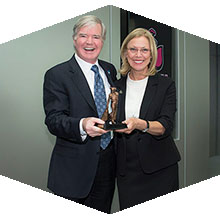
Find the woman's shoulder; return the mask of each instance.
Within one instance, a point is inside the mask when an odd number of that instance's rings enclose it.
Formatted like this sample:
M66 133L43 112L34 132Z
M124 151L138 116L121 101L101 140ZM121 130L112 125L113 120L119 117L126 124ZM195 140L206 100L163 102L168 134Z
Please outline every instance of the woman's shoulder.
M127 76L126 75L124 76L120 75L120 78L119 78L114 82L116 86L118 86L123 85L126 80Z
M158 80L159 83L163 83L168 84L174 83L174 80L167 74L160 73L156 73L155 76Z
M125 89L126 85L126 78L128 77L124 76L120 76L120 78L115 81L114 82L114 86L116 87L117 91L123 91Z

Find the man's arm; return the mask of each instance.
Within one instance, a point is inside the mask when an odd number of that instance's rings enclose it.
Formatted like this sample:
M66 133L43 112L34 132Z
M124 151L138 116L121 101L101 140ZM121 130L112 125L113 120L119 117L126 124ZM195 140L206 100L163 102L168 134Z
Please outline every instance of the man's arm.
M105 122L97 118L92 117L88 118L75 118L70 116L69 98L62 79L60 78L61 74L55 74L53 70L49 70L45 75L44 81L43 92L43 99L44 109L46 114L45 123L47 125L48 129L53 135L67 139L71 141L77 142L81 142L85 140L85 138L82 138L82 134L86 134L92 137L99 136L107 131L101 129L94 125L97 123L101 124ZM82 121L82 128L84 132L80 131L80 121Z

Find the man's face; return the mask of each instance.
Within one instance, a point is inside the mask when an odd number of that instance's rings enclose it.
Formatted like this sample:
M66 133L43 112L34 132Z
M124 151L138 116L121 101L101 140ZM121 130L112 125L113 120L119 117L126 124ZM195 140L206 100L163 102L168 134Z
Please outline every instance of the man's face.
M101 35L102 30L100 24L94 24L96 25L88 26L84 26L78 31L75 41L74 39L74 44L76 51L77 54L80 58L89 63L94 64L98 58L99 55L103 46L103 41Z

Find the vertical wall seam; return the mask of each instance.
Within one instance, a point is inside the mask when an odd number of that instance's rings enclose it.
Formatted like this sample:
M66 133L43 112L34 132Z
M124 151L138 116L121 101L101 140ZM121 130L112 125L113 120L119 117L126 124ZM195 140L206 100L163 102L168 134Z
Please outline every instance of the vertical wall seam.
M184 59L183 63L184 63L183 67L184 81L184 87L183 85L184 91L184 109L183 107L184 111L184 146L183 144L184 148L184 187L188 186L187 185L187 136L187 128L186 130L187 124L187 93L186 84L187 78L186 74L187 74L186 68L187 64L186 57L186 35L184 31L183 34L183 48L184 56L183 54Z
M177 132L176 139L179 140L180 140L180 122L181 124L180 116L181 111L180 102L181 98L180 93L181 95L180 89L181 91L180 87L181 89L180 80L180 53L179 36L179 30L176 29L176 46L175 44L176 50L176 58L177 62L176 69L177 88L178 93L177 96Z
M113 46L112 41L112 34L113 36L112 30L113 32L112 23L113 16L112 13L112 7L110 4L109 9L109 57L111 64L112 62L112 44Z
M219 77L219 72L220 74L219 67L219 63L218 65L219 59L219 54L218 52L219 46L220 45L216 44L216 71L217 69L216 74L216 86L215 84L216 88L216 122L217 120L216 127L216 132L215 134L216 138L215 142L216 140L215 155L217 152L217 156L220 153L219 148L219 126L220 122L219 117L219 103L220 105L219 98L219 91L218 84L220 84Z

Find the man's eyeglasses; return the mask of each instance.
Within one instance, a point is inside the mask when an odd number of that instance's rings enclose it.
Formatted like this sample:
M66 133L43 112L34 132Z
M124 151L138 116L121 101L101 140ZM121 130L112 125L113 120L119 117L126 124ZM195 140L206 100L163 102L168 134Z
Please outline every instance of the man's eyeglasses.
M128 52L129 51L133 54L139 53L137 52L140 51L142 55L143 54L147 54L150 50L151 49L143 48L139 49L135 48L128 48Z

